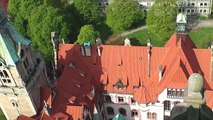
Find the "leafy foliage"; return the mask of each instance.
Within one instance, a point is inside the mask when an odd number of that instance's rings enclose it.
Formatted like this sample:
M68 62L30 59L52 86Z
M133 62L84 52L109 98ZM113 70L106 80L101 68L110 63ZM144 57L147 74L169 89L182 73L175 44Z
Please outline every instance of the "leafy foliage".
M64 42L70 42L68 38L73 38L77 37L77 32L80 28L78 24L76 24L75 17L72 12L73 10L74 12L73 5L69 4L67 0L10 0L8 5L8 10L11 17L10 19L17 29L26 37L32 40L32 44L33 48L38 50L43 54L47 61L47 64L50 60L52 55L52 47L50 38L50 34L52 31L56 31L59 35L60 38L64 38L66 41Z
M144 19L144 13L141 9L139 5L136 0L126 0L125 2L122 0L113 0L109 5L107 8L107 12L106 23L114 30L124 30L128 29L134 25L135 24L136 24Z
M77 10L79 11L83 18L82 18L85 23L94 24L98 22L100 22L100 11L101 11L100 7L96 1L94 0L74 0L74 4Z
M95 31L93 26L91 25L84 25L80 30L80 35L79 33L78 38L76 42L74 43L79 44L81 44L81 46L84 42L89 41L90 41L91 44L95 44L95 40L100 36L99 32Z
M60 38L67 38L67 36L69 33L69 26L63 18L62 14L63 15L61 10L57 8L51 7L53 6L48 6L45 4L43 4L32 11L31 16L29 20L29 29L28 33L31 37L33 41L32 42L33 47L38 49L44 56L46 59L51 58L52 48L50 37L50 33L53 31L55 31L59 34Z
M176 0L166 0L168 1L162 0L155 0L155 2L151 8L150 8L148 13L147 16L146 22L148 27L150 31L163 39L167 39L172 35L170 34L174 33L175 27L176 26L175 22L177 14L178 6L176 4Z

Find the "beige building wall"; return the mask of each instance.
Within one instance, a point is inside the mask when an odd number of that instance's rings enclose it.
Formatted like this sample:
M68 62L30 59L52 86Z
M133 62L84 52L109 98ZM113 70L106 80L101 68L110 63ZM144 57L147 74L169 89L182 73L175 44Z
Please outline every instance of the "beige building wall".
M49 87L46 72L45 64L43 59L40 54L36 54L32 53L30 45L29 47L23 47L23 51L26 55L22 56L21 60L16 63L16 66L11 66L6 64L7 62L5 61L1 63L0 70L4 75L3 71L6 71L8 75L6 79L10 81L5 82L3 77L0 76L0 106L8 120L12 120L16 119L19 115L23 114L27 116L32 116L36 115L40 106L40 88L43 87ZM27 63L23 63L27 60Z

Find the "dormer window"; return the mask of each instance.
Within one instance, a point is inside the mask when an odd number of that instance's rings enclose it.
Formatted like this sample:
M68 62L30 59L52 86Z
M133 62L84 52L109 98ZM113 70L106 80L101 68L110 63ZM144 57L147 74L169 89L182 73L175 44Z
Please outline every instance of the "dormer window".
M134 91L135 90L138 90L139 88L139 86L133 86Z
M127 86L123 85L122 81L121 80L120 78L119 81L113 86L117 88L117 89L121 89L120 90L126 87Z

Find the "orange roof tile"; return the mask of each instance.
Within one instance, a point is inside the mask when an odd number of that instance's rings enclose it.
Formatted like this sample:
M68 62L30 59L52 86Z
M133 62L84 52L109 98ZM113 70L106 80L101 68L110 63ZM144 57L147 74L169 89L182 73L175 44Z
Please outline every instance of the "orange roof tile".
M90 91L94 88L97 91L102 91L133 94L136 101L143 103L156 102L159 94L166 88L177 88L182 89L186 87L189 75L195 72L200 72L204 77L205 88L211 90L213 89L213 83L210 79L210 62L211 52L207 49L197 49L187 34L183 35L174 34L166 44L165 47L152 47L151 50L150 61L148 61L148 54L147 47L141 47L131 46L125 47L121 46L101 45L101 56L98 56L97 50L97 46L91 46L92 56L90 57L83 56L80 50L80 46L71 44L60 44L58 54L58 65L60 76L58 79L58 84L55 90L57 93L56 97L52 105L52 113L55 115L60 112L67 114L72 118L76 118L81 117L82 113L81 105L89 107L91 111L93 110L94 100L89 98L95 98ZM114 86L119 80L127 87L119 90ZM163 69L162 79L159 82L159 66L162 65ZM148 77L148 67L150 67L150 77ZM136 85L140 89L133 89ZM148 62L150 62L150 66L148 66Z

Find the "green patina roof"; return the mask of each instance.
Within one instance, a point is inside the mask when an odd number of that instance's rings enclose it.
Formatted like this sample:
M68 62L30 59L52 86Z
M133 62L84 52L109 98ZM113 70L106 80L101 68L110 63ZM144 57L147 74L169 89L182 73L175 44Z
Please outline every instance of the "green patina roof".
M122 114L118 113L112 120L126 120L124 116Z
M1 8L0 9L0 56L5 60L7 64L14 65L20 59L17 53L18 49L18 44L20 43L22 45L29 46L31 42L32 41L30 41L22 36L12 25L6 18L4 13L3 12Z

